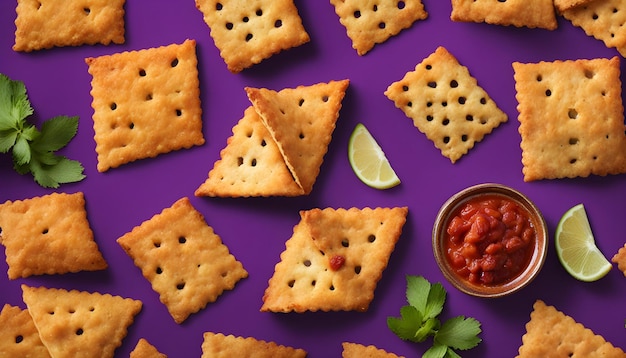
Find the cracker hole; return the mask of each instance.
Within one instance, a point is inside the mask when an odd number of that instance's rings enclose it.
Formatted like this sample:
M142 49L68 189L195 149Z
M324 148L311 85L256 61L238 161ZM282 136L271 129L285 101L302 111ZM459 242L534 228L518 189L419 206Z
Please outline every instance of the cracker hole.
M584 74L586 78L591 79L595 76L595 75L594 71L587 69L585 69Z
M426 106L429 107L433 106L432 105L432 102L427 102Z
M172 66L170 67L175 67L179 64L179 60L176 58L172 60L170 64Z
M375 13L378 9L377 5L373 5L373 10Z
M355 274L358 274L356 275L360 274L360 273L362 269L362 267L360 266L355 266L354 270Z
M157 275L158 274L159 275L163 273L163 271L161 267L157 267L155 271Z
M255 13L257 16L262 16L263 14L263 13L262 9L257 9Z
M462 105L464 105L466 102L466 98L464 97L459 97L458 99L458 103Z
M450 87L453 88L457 88L458 86L458 82L456 80L452 80L450 83Z
M176 116L178 117L182 116L182 110L180 109L176 109L175 112Z
M409 90L409 87L407 85L403 85L402 88L403 91L405 92Z
M184 281L183 283L178 283L176 286L177 289L179 290L183 290L185 286L185 285Z
M232 30L234 25L232 24L234 23L228 22L225 25L226 29L228 30Z
M238 164L237 162L238 166L239 166L243 165L244 161L244 158L242 157L238 157L237 160Z
M216 2L216 9L217 11L221 11L223 9L223 5L222 4L218 2L217 4Z
M370 243L372 243L376 241L376 236L374 234L370 234L368 237L367 241Z
M299 139L304 139L305 137L304 133L301 132L299 135Z
M346 248L349 247L349 240L346 238L344 238L341 243L342 246Z
M550 95L551 97L552 93L550 89L548 89L545 91L545 95L549 97Z
M94 312L95 311L95 307L91 306L91 308L90 306L88 310L91 312Z
M577 161L577 159L575 158L571 158L573 159L570 159L569 163L571 164L575 164Z
M280 20L276 20L274 24L274 27L277 28L283 27L282 26L282 20L278 19Z
M355 10L353 14L355 18L359 18L361 17L361 13L358 9L356 12Z
M578 138L570 138L568 142L570 146L571 145L575 145L578 144L579 140Z
M426 118L427 121L430 122L435 118L431 115L427 115Z
M335 289L334 285L331 285L329 288L330 291L334 291Z
M450 120L447 118L445 118L442 122L443 127L444 126L447 126L449 124Z
M160 248L161 244L161 242L156 241L154 242L153 243L154 247L156 248Z
M487 103L487 99L483 97L483 98L480 99L480 103L483 105L485 105Z
M328 95L324 95L322 98L323 103L324 102L328 102L329 98L329 97Z
M408 102L407 105L408 107L412 107L412 102Z
M468 139L468 135L465 134L464 133L461 137L462 142L466 142Z
M432 65L428 64L424 67L428 70L431 70L432 69Z
M24 338L22 335L17 335L15 338L15 343L18 344L22 342Z
M444 144L448 144L450 140L450 137L449 136L445 136L444 138L443 136L443 142Z
M47 228L46 228L42 230L42 234L44 234L44 235L49 233L49 229Z
M578 115L577 111L573 108L568 110L568 117L571 119L576 119Z
M293 288L295 284L295 280L291 280L287 283L290 288Z
M403 1L399 1L397 5L398 9L404 9L405 7L405 2Z
M543 78L542 79L542 75L539 74L538 76L537 74L536 78L537 82L541 82Z
M471 121L475 120L474 119L473 115L468 115L470 114L466 115L466 120L471 122Z
M187 240L186 239L184 236L180 236L182 237L179 237L178 242L181 244L185 244Z
M593 20L597 20L599 17L599 15L595 13L593 15L592 13L592 18Z
M114 102L110 104L110 109L112 110L116 110L117 108L117 104Z
M433 81L427 83L428 87L432 88L436 88L437 87L437 83Z
M83 9L83 10L85 14L85 15L89 15L91 11L90 8L86 7L84 8Z
M311 261L309 260L304 260L303 262L304 266L309 267L311 266Z
M448 103L445 101L440 104L444 107L447 107Z
M55 312L53 311L49 311L48 314L51 315L55 315Z
M380 22L378 25L379 29L384 29L386 26L387 25L383 22Z
M266 141L263 139L261 142L261 146L264 147L267 145Z
M82 328L78 328L75 333L75 334L79 336L83 334L84 332Z
M312 280L311 282L311 286L315 286L316 284L316 280Z
M140 69L139 72L139 76L144 77L146 76L146 71L144 69Z
M303 105L305 101L304 99L300 99L298 104L300 107L303 106Z
M251 164L252 167L255 167L257 165L257 161L256 159L252 159Z
M249 17L245 16L242 18L243 23L244 22L245 23L249 22Z
M134 129L134 125L135 127L134 123L131 122L128 127L130 128L128 129Z
M146 101L149 101L153 99L153 95L150 93L146 95Z

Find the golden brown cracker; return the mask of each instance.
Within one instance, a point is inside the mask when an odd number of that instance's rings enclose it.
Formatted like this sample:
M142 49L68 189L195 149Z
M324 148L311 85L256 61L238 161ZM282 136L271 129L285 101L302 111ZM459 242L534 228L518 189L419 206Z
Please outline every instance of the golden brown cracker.
M158 155L181 149L204 144L202 125L200 95L195 40L187 40L180 44L175 44L154 48L119 53L86 59L89 72L92 76L91 89L96 148L98 160L97 169L102 172L139 159L154 157Z
M548 306L542 300L537 300L533 306L533 310L530 315L530 320L526 325L526 332L522 337L522 341L517 358L534 357L587 357L624 358L626 354L622 349L615 347L601 336L596 334L592 331L557 309L553 306Z
M592 174L601 176L626 172L626 141L622 102L621 97L620 62L618 56L611 59L574 60L532 63L513 63L520 134L521 139L522 158L524 181L570 177L586 177Z
M367 54L376 44L383 43L391 37L412 26L414 22L425 19L429 16L420 0L392 1L391 0L377 1L343 0L330 0L341 23L346 29L347 33L352 42L352 46L360 56Z
M69 291L63 289L40 287L35 288L22 284L23 299L39 333L42 341L52 356L56 358L71 357L113 357L115 350L119 347L126 336L128 327L134 322L134 318L140 311L142 307L142 301L105 294L73 290Z
M334 131L346 90L349 84L349 80L345 79L338 81L333 81L306 86L299 86L276 91L265 88L253 88L247 87L246 91L251 102L280 149L287 165L296 181L306 195L311 192L318 175Z
M0 357L20 357L43 358L49 358L50 355L47 349L43 344L40 338L36 327L28 311L5 303L0 314Z
M561 12L590 3L596 0L554 0L554 5L556 9L560 12Z
M23 200L7 201L0 205L0 243L5 247L6 259L8 266L8 275L9 279L25 278L32 275L59 274L82 271L91 271L104 270L108 266L99 249L88 221L84 195L81 191L73 194L61 193L55 193Z
M212 0L196 0L196 7L202 12L204 20L210 29L210 34L230 72L237 73L258 63L282 51L302 45L310 41L310 37L304 28L297 9L292 0L232 0L228 1Z
M60 0L18 0L16 10L17 16L15 22L16 29L13 50L27 52L55 47L75 46L100 44L107 45L111 43L120 44L125 43L124 0L85 0L80 2Z
M393 353L390 353L382 349L380 349L372 345L365 345L349 342L342 342L342 358L404 358L403 356L399 356Z
M205 332L203 336L202 351L202 358L219 358L242 357L269 358L303 358L307 356L307 352L303 349L290 347L250 337L245 337L230 335L225 335L221 333Z
M215 162L206 179L195 191L196 196L240 197L255 196L302 196L304 192L295 181L289 170L277 145L269 132L252 106L245 110L244 115L232 129L233 135L227 140L227 144L220 152L220 159Z
M451 20L459 22L467 22L486 23L496 25L535 28L541 28L551 30L557 29L558 25L554 8L553 0L452 0L452 5Z
M623 25L626 20L626 2L619 0L594 0L583 5L577 6L561 12L561 15L568 20L574 25L581 28L587 35L603 42L608 48L614 48L620 53L622 57L626 57L626 29Z
M184 197L118 239L118 243L133 260L144 276L151 283L153 290L159 294L160 299L176 322L181 324L191 314L203 309L208 303L213 302L225 291L233 289L237 282L248 275L242 264L231 254L220 238L206 222L202 214L193 207L188 198Z
M507 116L478 84L476 79L470 75L468 68L460 64L456 58L443 47L438 47L435 51L416 66L414 71L409 72L400 80L391 84L385 92L386 96L413 121L414 125L431 140L444 156L454 163L497 127L508 120Z
M261 311L283 312L326 311L338 311L343 310L366 311L374 297L374 292L402 230L408 210L405 206L401 208L327 209L314 209L300 212L301 220L294 228L292 237L287 240L285 249L280 256L280 262L276 264L274 274L270 279L264 295Z
M140 338L137 344L134 349L130 353L129 358L167 358L167 355L160 352L151 344L144 338Z
M623 272L626 277L626 244L618 250L616 254L612 257L611 261L616 264L618 265L618 269Z

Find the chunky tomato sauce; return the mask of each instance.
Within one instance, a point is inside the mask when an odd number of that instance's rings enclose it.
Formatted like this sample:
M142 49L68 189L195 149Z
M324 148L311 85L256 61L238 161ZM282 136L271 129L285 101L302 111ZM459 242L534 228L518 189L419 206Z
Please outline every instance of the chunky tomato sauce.
M532 255L536 233L533 223L527 210L512 200L496 195L487 195L473 198L454 212L446 230L445 250L450 263L459 276L475 284L491 286L506 283L520 274L528 264Z

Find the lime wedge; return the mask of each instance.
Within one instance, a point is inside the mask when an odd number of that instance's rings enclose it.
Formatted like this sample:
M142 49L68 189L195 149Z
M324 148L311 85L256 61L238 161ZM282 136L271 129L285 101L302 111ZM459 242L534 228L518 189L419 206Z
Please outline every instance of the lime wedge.
M570 209L563 215L558 224L555 235L555 245L557 254L561 263L568 273L578 280L589 282L598 280L606 275L611 270L612 265L599 249L596 245L586 212L583 204L578 204Z
M348 153L350 165L357 176L362 182L371 187L378 189L387 189L396 186L400 184L400 180L391 166L382 149L364 125L360 123L357 124L350 137L349 142Z

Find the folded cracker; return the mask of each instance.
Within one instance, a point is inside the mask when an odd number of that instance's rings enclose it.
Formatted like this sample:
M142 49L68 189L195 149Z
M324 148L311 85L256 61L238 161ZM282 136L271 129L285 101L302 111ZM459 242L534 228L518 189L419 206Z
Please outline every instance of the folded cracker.
M111 43L121 44L125 42L124 4L126 0L84 0L80 2L61 0L18 0L16 10L17 16L15 22L16 29L13 50L27 52L55 47L75 46L100 44L107 45Z
M304 191L294 180L276 143L252 106L244 111L244 116L232 130L233 134L227 141L226 147L221 150L219 160L215 162L205 181L195 192L196 196L238 197L247 196L294 196L303 195Z
M167 358L166 354L161 353L152 345L145 339L141 338L131 353L130 352L129 358Z
M126 336L128 327L134 322L134 318L140 311L142 307L142 301L105 294L41 287L35 288L22 284L23 299L39 333L42 341L52 356L56 358L97 357L105 358L114 356L115 350L119 347Z
M536 28L541 28L551 30L558 28L554 7L553 0L507 0L503 1L485 0L452 0L452 5L451 20L459 22L467 22L486 23L496 25Z
M596 0L554 0L554 5L557 11L561 12L590 3Z
M310 193L320 171L320 168L332 137L349 81L345 79L338 81L333 81L306 86L299 86L295 88L287 88L277 91L264 88L246 88L247 94L255 109L277 144L284 158L287 165L296 181L306 194Z
M367 346L355 343L347 342L342 342L342 358L404 358L403 356L399 356L395 354L387 352L372 345Z
M376 44L385 42L391 37L412 26L414 22L428 18L428 14L425 10L421 0L409 0L400 2L387 0L381 1L337 0L330 0L341 23L346 28L348 37L352 40L352 46L360 56L367 54Z
M310 41L310 37L304 28L297 9L292 0L232 0L228 1L212 0L196 0L196 7L202 12L204 20L210 29L210 34L230 72L237 73L266 59L279 52L302 45Z
M105 270L108 266L97 246L87 218L84 195L81 191L73 194L55 193L23 200L7 201L0 205L0 242L5 248L9 279L25 278L32 275L55 274L63 274L72 272Z
M592 174L599 175L626 173L626 139L621 95L620 62L618 57L607 59L574 60L523 64L518 62L513 63L514 74L520 126L523 172L525 181L560 178L585 177Z
M623 14L626 12L626 3L622 0L592 0L582 5L573 7L560 12L562 16L568 20L574 25L581 28L587 35L604 42L607 47L614 48L620 53L622 57L626 57L626 28L623 26L625 19Z
M326 311L366 311L374 297L374 292L402 230L408 210L405 206L400 208L330 209L315 209L300 212L301 220L294 228L293 235L286 243L286 249L281 253L279 262L264 294L261 311L283 312Z
M408 73L399 81L392 83L385 92L386 96L413 121L414 125L441 150L442 154L454 163L495 128L508 120L507 116L478 84L475 78L471 76L468 69L460 64L455 57L443 47L438 47L435 51L416 66L414 71Z
M0 357L20 357L43 358L49 358L50 354L42 342L36 327L28 311L5 303L0 314Z
M119 53L86 59L89 72L92 76L91 89L96 148L98 159L97 170L102 172L139 159L147 158L196 145L201 145L205 142L202 131L201 109L195 40L187 40L180 44L175 44L154 48Z
M307 352L302 349L279 345L274 342L269 342L256 339L252 337L237 337L233 335L225 335L221 333L205 332L203 336L202 351L203 351L202 358L219 358L242 357L269 358L303 358L307 356Z
M626 354L622 349L615 347L601 336L596 334L570 317L559 311L555 307L546 305L543 301L537 300L533 306L529 321L526 325L526 332L522 337L522 345L519 349L519 354L516 358L535 357L585 357L624 358Z
M617 253L613 256L611 261L616 264L618 265L618 269L623 272L626 277L626 243L624 246L619 249Z
M191 204L187 197L177 200L170 208L165 209L118 239L118 243L133 260L144 276L151 283L153 290L159 294L160 299L176 322L181 324L191 314L199 311L210 302L214 302L224 291L233 289L238 281L248 276L247 272L229 251L220 238L206 222L203 216Z

